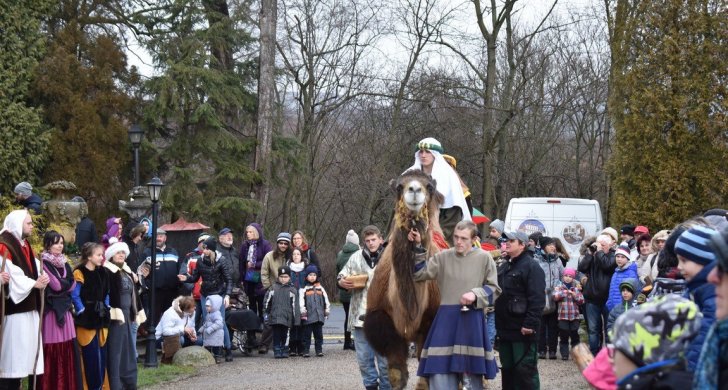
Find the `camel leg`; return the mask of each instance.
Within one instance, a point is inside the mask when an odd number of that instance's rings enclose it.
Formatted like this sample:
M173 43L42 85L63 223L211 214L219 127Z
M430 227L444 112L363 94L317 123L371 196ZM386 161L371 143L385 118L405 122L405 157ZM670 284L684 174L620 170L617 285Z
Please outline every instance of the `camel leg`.
M393 390L401 390L405 388L408 381L409 374L407 364L407 359L409 348L407 342L398 346L398 352L387 356L388 362L388 374L390 383Z

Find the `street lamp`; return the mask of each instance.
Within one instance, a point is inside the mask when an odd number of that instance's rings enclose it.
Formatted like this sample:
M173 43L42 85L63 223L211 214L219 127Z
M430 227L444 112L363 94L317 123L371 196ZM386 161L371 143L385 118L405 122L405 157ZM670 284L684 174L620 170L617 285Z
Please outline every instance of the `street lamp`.
M144 132L138 124L133 124L128 131L129 140L133 147L134 151L134 186L137 187L140 185L139 180L139 149L144 133Z
M161 190L164 185L158 177L154 177L151 181L146 184L152 201L152 239L150 279L150 311L148 319L148 329L146 353L144 367L158 367L154 321L155 315L155 275L157 247L156 243L157 239L158 220L158 203L160 198Z

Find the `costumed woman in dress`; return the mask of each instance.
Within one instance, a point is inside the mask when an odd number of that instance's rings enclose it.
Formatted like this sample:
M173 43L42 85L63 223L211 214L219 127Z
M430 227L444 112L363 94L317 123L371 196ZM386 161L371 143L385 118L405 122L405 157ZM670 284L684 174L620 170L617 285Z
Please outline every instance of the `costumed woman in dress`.
M108 328L110 319L108 306L110 285L108 273L102 266L104 258L104 247L96 243L86 243L81 250L81 259L73 274L77 285L71 294L76 314L75 324L78 343L81 350L83 383L84 389L94 390L109 387L106 375L107 345Z
M104 256L106 260L104 267L108 272L110 287L109 299L110 307L110 322L108 334L108 365L107 363L109 382L112 390L129 390L136 389L137 383L137 372L135 342L134 334L136 330L135 323L139 324L146 319L137 294L137 278L125 261L130 253L128 245L123 242L118 242L112 238Z
M50 230L44 236L43 244L44 250L41 255L44 270L49 277L49 284L45 291L45 311L43 319L43 329L42 333L45 368L40 384L42 389L71 390L80 388L81 384L80 365L79 357L75 348L76 336L72 311L71 294L76 285L72 270L63 252L64 246L64 238L60 233Z

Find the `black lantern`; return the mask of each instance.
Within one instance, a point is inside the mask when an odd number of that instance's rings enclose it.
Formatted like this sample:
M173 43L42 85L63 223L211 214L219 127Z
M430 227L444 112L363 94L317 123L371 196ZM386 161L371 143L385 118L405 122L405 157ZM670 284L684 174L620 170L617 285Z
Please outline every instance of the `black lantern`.
M139 149L144 133L144 132L138 124L133 124L128 131L129 140L134 150L134 184L136 188L140 185L139 180Z
M155 274L157 249L158 211L158 204L160 197L162 188L164 185L160 179L156 176L146 184L152 201L152 230L151 260L149 277L150 295L150 312L147 320L148 330L146 353L144 367L158 367L155 331L155 315L160 315L155 312Z
M146 184L149 191L150 197L153 202L158 202L160 198L161 190L164 185L159 178L155 176L153 179Z

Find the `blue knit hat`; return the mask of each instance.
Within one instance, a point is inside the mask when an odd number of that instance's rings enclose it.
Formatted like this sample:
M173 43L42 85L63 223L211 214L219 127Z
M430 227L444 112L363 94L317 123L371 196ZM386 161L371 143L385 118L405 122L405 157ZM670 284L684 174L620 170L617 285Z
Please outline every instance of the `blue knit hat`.
M716 256L714 250L710 245L711 236L715 231L710 228L698 225L691 228L680 235L675 246L675 254L699 264L706 265L716 260Z
M318 276L319 275L319 271L318 267L314 264L309 264L304 270L304 275L306 275L306 276L312 273L314 273Z

